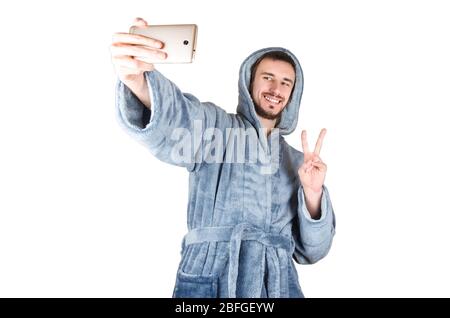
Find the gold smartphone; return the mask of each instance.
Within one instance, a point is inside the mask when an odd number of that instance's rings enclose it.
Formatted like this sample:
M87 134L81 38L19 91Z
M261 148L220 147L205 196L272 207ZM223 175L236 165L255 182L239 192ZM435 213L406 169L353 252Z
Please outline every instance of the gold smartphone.
M167 53L167 58L163 60L158 58L153 59L137 57L136 58L146 62L154 64L177 63L191 63L194 59L196 47L197 35L197 25L193 24L179 24L177 25L151 25L147 27L138 27L134 26L130 28L130 33L142 35L159 40L164 43L163 51Z

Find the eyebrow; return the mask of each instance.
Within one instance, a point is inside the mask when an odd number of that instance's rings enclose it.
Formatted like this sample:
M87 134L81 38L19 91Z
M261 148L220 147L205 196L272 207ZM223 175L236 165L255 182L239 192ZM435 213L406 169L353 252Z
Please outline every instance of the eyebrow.
M276 76L272 73L266 72L265 72L260 73L264 75L268 75L274 77ZM293 85L294 84L293 80L292 80L289 78L283 78L283 80L289 82Z

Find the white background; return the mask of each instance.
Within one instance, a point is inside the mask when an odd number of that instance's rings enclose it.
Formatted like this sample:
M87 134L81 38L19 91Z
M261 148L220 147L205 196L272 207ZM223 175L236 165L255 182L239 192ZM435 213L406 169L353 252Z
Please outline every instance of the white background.
M448 138L450 66L450 13L445 1L174 1L13 1L0 3L0 103L0 297L170 297L180 256L180 242L186 230L187 171L158 162L147 150L124 133L115 119L114 88L116 81L110 58L109 47L113 33L127 31L134 17L141 16L153 24L196 23L200 27L196 61L191 65L158 67L184 91L194 94L202 101L212 101L233 113L237 103L238 69L244 58L253 51L266 46L284 46L294 52L301 61L305 75L305 87L297 130L287 140L300 150L300 130L307 129L312 144L323 126L329 129L321 153L329 169L326 180L337 217L337 232L332 250L326 258L313 266L298 266L303 292L309 297L409 297L450 296L449 213L448 193L449 163Z

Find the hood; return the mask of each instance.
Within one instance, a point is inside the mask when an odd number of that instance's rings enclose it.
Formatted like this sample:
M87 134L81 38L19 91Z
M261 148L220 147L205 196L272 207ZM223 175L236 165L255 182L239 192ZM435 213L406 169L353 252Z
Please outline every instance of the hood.
M262 127L257 116L252 98L249 91L252 65L256 62L259 57L268 52L273 51L281 51L287 53L292 58L296 65L295 71L296 75L296 82L290 101L282 111L281 119L276 128L279 128L281 134L286 135L295 130L297 123L300 104L303 88L303 73L299 62L295 56L289 50L279 47L272 47L259 50L253 53L245 59L241 66L239 76L239 98L238 102L237 113L246 118L257 129Z

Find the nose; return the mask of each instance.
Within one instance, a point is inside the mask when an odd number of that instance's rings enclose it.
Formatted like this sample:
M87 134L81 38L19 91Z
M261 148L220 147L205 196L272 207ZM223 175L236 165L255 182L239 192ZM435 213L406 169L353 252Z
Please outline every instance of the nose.
M280 95L280 84L276 81L272 81L271 84L270 88L270 92L276 96Z

